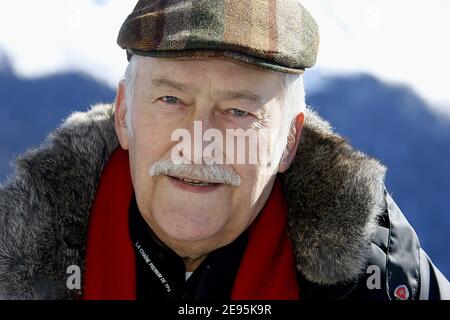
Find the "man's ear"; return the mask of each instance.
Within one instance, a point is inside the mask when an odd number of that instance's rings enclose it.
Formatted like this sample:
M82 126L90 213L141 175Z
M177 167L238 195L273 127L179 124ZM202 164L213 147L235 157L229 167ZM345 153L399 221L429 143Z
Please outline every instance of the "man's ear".
M282 173L286 171L290 166L296 155L299 144L304 123L305 115L303 111L302 113L298 114L295 119L295 123L294 127L289 134L288 140L286 148L286 151L279 164L278 172Z
M121 146L124 150L128 150L129 146L129 139L128 132L126 124L125 116L127 111L127 106L125 102L125 88L124 83L120 80L117 90L115 101L115 129L119 142Z

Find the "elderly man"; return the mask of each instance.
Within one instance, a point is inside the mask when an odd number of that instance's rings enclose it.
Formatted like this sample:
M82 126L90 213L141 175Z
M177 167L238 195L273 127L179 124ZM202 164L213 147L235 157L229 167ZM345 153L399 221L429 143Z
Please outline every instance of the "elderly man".
M305 107L302 72L315 64L318 47L318 27L308 11L294 0L246 1L177 1L140 0L121 28L117 43L127 51L129 64L113 105L97 105L87 112L74 114L39 147L18 158L16 172L0 191L0 297L12 299L126 299L223 301L233 299L327 300L332 299L450 299L450 285L421 248L415 233L384 187L385 168L378 162L355 150L315 113Z

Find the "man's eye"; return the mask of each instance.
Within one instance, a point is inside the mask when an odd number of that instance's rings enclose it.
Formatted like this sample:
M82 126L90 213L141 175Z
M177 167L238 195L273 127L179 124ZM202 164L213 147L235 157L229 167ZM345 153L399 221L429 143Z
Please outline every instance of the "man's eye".
M248 115L249 115L249 113L245 111L235 108L231 109L232 114L237 117L244 117Z
M162 101L169 104L176 104L180 102L181 101L177 98L173 96L164 96L160 98L162 99Z

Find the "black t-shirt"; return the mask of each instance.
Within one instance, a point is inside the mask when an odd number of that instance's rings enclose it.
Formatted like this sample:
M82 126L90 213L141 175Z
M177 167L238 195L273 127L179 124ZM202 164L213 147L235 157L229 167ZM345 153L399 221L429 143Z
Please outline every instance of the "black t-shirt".
M138 300L183 301L220 301L229 300L237 272L248 241L248 231L244 232L230 244L212 251L208 255L187 280L185 280L186 272L183 260L171 249L159 240L143 218L137 206L135 197L133 194L129 212L129 223L131 238L135 249L137 289L136 295Z

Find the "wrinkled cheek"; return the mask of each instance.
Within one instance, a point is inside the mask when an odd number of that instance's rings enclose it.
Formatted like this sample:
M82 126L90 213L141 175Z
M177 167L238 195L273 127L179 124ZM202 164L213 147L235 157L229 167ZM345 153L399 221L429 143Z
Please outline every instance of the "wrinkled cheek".
M171 148L170 134L163 132L159 132L149 124L148 126L144 126L144 128L141 123L136 128L135 133L132 144L130 146L130 156L133 162L134 169L138 179L151 179L149 172L151 165L157 161L165 158Z
M243 210L247 210L252 216L259 210L266 194L270 192L272 182L275 177L276 171L272 170L267 170L261 166L255 164L254 166L245 168L247 169L240 168L240 172L242 180L241 188L237 205Z
M130 167L133 186L136 197L141 206L142 214L148 215L150 211L150 206L153 196L155 183L158 177L151 177L149 174L149 169L152 163L157 160L158 156L154 156L153 150L148 146L133 145L134 148L130 148Z

